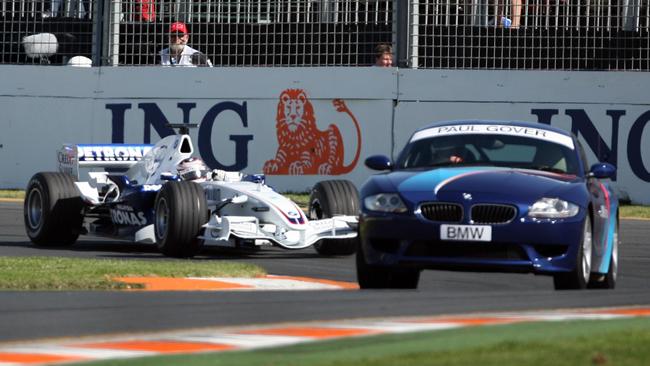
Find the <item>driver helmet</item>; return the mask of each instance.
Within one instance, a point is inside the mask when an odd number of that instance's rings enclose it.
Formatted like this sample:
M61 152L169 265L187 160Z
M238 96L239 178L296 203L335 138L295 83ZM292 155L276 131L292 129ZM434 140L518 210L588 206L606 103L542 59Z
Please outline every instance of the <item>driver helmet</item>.
M186 181L190 181L201 182L206 181L208 174L210 170L206 164L198 157L191 157L183 160L178 164L177 169L179 175L182 180Z

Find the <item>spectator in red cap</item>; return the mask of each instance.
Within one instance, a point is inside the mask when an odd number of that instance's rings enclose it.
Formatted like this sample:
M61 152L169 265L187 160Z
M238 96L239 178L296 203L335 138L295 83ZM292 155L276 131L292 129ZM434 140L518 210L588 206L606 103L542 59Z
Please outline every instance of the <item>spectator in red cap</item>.
M169 37L170 46L164 49L160 52L161 60L161 65L166 66L212 66L210 60L205 57L196 57L202 55L198 50L194 49L187 45L189 38L189 33L186 24L182 22L175 22L171 24Z

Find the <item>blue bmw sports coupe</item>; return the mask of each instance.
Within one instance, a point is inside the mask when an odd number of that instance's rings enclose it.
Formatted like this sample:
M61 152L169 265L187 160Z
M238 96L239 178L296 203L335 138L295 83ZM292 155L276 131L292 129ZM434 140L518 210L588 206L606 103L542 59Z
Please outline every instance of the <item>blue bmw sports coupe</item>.
M369 178L360 189L361 212L359 223L360 244L356 262L360 288L417 288L421 269L437 269L476 271L525 272L553 276L555 289L614 288L617 276L618 250L618 201L611 187L602 180L614 177L616 169L613 165L603 162L589 166L583 149L574 135L558 128L535 123L467 120L436 123L415 131L394 163L387 156L371 156L365 161L366 167L383 172Z

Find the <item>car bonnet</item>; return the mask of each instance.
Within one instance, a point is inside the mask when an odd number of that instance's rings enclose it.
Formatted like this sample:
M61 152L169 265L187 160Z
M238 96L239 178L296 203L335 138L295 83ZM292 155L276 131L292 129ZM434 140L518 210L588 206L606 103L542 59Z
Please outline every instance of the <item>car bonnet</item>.
M427 171L415 172L407 176L403 175L396 175L389 178L404 198L412 202L420 202L424 200L456 200L464 194L470 194L476 199L483 201L506 201L525 202L547 196L556 197L564 197L572 195L581 179L573 175L561 174L533 170L489 167L455 167L451 168L441 168Z

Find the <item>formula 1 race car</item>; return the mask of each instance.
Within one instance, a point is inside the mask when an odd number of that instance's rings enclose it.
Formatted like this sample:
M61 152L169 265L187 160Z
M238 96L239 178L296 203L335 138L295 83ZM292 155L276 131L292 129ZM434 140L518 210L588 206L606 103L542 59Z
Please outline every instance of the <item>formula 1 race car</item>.
M350 181L338 180L319 182L312 191L309 217L292 201L266 185L264 176L209 169L199 158L192 157L194 150L187 125L169 125L180 129L181 134L167 136L154 145L65 145L58 154L59 172L41 172L34 175L27 185L24 207L24 220L27 233L33 244L41 246L72 245L80 235L92 235L127 240L140 243L155 243L163 254L174 257L193 257L205 245L232 247L255 247L263 245L274 245L289 249L302 249L313 245L321 255L352 255L356 249L358 198L356 187ZM90 180L77 182L81 169L108 170L87 172ZM345 195L334 195L343 191Z

